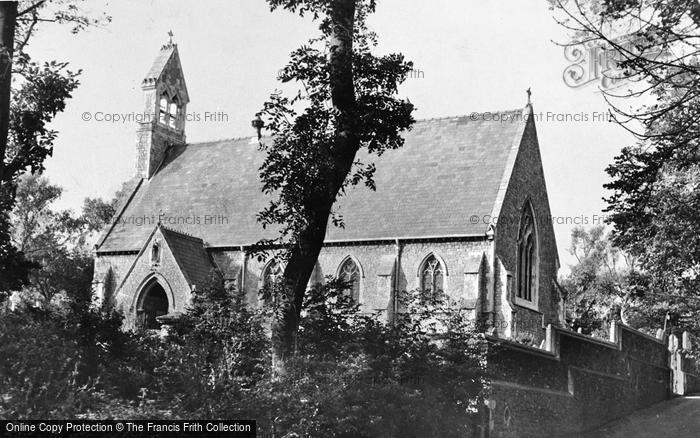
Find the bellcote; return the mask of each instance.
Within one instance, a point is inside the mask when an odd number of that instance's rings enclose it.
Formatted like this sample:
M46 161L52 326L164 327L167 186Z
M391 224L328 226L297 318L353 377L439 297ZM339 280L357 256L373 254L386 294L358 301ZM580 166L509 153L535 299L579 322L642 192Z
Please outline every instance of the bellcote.
M189 98L177 46L172 40L162 46L151 67L142 82L141 86L144 97L144 121L140 123L137 132L137 142L136 175L148 180L155 174L165 158L169 147L176 144L185 144L186 140L185 132L186 110Z
M184 131L185 123L185 112L186 106L189 102L189 98L177 46L176 44L170 42L162 46L151 68L142 82L142 89L144 93L147 113L155 115L151 120L163 126L180 131Z

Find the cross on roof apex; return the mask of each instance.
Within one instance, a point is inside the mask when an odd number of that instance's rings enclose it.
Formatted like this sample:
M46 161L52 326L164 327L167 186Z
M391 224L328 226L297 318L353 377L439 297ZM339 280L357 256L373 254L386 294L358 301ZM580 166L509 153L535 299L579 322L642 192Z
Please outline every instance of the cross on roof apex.
M168 40L161 48L161 50L167 50L173 48L177 46L173 41L174 34L171 29L167 34L169 39Z

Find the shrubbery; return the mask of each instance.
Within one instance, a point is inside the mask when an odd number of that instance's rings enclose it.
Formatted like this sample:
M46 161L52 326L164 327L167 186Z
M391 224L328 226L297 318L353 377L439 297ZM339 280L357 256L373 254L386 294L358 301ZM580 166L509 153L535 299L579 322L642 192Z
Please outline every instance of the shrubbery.
M19 309L13 312L5 311L0 318L0 418L63 418L75 416L91 404L90 397L99 388L110 389L119 387L129 373L121 366L131 345L131 335L120 331L121 319L118 315L106 313L91 308L88 303L73 299L67 308L46 310L29 307Z
M272 376L268 319L271 310L256 311L246 304L243 294L215 279L195 296L192 307L164 338L149 333L131 334L119 332L119 318L74 303L68 313L29 310L3 315L0 336L3 398L0 416L7 418L61 418L80 416L91 418L256 418L259 430L327 437L400 436L404 437L465 436L472 430L476 409L483 396L484 377L483 341L460 311L446 302L425 303L417 297L406 302L407 311L398 316L393 324L384 323L379 315L364 315L342 291L344 285L334 280L310 290L302 315L296 356L287 363L284 376Z

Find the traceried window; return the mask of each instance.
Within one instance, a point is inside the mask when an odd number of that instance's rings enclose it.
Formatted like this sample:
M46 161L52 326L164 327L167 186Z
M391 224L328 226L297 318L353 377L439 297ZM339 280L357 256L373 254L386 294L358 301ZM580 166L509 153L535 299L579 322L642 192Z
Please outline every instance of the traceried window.
M338 278L342 280L348 284L348 288L343 292L352 298L355 302L359 302L360 294L360 289L361 275L359 267L355 261L349 257L341 264L339 271Z
M535 301L535 289L537 277L537 243L534 219L530 205L526 203L521 221L518 239L517 291L516 296L523 300L533 302Z
M263 287L267 288L272 286L276 283L282 278L283 270L282 265L274 258L266 267L263 273Z
M432 253L423 263L420 271L421 279L421 290L425 298L438 298L444 293L444 268L438 259Z
M262 277L263 294L262 296L263 300L266 305L273 305L276 301L276 292L274 286L277 283L282 279L284 268L282 264L276 259L272 259L263 270Z

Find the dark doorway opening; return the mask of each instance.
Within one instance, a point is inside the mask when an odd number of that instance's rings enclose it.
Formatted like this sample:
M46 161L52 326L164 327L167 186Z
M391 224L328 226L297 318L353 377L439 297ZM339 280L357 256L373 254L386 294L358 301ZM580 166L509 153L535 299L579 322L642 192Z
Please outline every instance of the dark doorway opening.
M137 313L137 324L140 329L159 329L160 325L156 318L159 316L167 314L169 305L167 296L162 286L155 280L151 285L147 286L144 290Z

